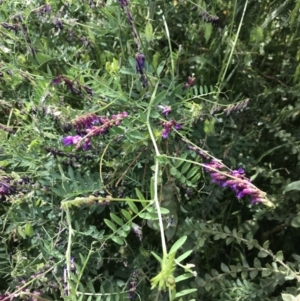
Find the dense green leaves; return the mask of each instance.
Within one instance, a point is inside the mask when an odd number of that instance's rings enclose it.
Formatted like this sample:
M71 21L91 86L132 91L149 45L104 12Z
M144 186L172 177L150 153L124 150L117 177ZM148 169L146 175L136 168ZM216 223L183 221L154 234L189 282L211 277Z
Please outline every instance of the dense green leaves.
M0 53L0 214L1 236L0 259L0 298L24 298L52 300L76 298L80 300L231 300L296 300L298 295L299 271L299 210L300 138L299 133L300 102L299 1L202 1L195 3L180 1L80 1L0 1ZM249 189L244 190L242 178L259 196L257 204L250 204ZM203 165L220 160L228 169L209 171ZM158 287L165 287L170 292L152 290L148 280L162 276ZM271 210L264 207L266 194L274 206ZM228 171L230 179L223 180Z

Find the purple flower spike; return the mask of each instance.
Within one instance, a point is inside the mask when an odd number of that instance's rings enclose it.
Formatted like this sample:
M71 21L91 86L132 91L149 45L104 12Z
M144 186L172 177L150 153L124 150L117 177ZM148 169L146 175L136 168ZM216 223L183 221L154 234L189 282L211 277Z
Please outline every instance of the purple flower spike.
M83 138L78 135L75 136L68 136L63 138L62 141L65 146L76 144Z
M145 61L145 58L144 54L141 53L137 53L135 57L136 61L136 70L138 73L143 74L143 70Z

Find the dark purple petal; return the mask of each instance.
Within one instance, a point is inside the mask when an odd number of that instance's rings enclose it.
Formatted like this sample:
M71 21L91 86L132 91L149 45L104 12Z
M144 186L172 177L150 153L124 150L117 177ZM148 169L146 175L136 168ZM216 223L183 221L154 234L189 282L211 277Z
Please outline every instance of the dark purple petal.
M84 86L83 87L85 90L87 94L93 95L93 93L92 89L88 88L90 87Z
M89 139L87 139L89 138L85 139L83 147L85 151L86 150L87 151L91 145L91 143Z
M144 66L145 58L144 54L140 53L137 53L135 57L136 61L136 70L138 73L143 74L143 70Z
M176 123L174 127L175 127L176 130L179 130L183 127L181 125Z
M60 84L62 79L62 75L60 74L57 78L51 81L51 84L55 85Z

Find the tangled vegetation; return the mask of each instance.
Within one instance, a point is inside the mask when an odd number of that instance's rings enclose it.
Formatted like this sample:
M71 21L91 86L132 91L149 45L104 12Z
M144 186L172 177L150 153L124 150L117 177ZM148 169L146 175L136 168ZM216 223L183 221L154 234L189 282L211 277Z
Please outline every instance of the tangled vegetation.
M188 0L71 0L67 1L49 0L0 0L0 224L1 228L0 263L0 300L138 300L147 301L238 300L291 301L300 299L299 195L300 185L300 99L299 0L192 1Z

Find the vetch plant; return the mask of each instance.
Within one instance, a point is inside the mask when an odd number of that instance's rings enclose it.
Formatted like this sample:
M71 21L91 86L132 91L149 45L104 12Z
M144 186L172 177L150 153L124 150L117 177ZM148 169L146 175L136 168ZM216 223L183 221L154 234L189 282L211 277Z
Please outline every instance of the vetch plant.
M25 4L20 0L16 6L9 1L1 1L0 29L2 37L0 69L0 214L1 238L0 299L87 300L224 300L276 300L298 296L299 260L297 245L299 221L297 176L299 164L298 122L297 83L297 6L291 1L273 3L262 10L259 4L235 1L231 3L202 1L201 7L190 3L167 1L149 3L139 0L84 1L76 0L63 2L32 0ZM283 62L278 51L283 44L288 45Z

